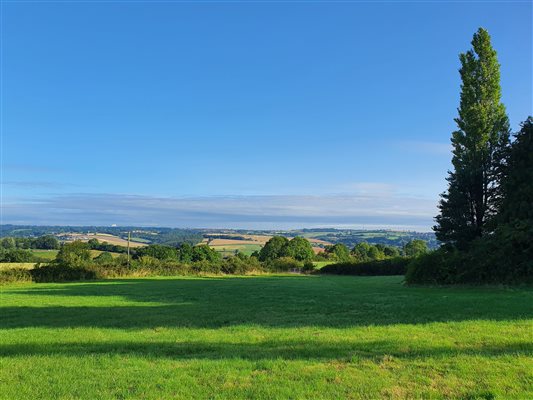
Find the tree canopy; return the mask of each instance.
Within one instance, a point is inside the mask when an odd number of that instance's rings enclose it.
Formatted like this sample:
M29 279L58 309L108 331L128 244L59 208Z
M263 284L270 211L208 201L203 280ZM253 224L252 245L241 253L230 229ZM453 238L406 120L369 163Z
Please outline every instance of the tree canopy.
M460 73L462 82L460 99L459 116L455 119L458 129L452 133L453 156L452 161L454 171L449 171L447 192L443 193L439 206L440 213L436 218L437 223L434 228L437 237L441 242L453 245L459 248L466 248L471 241L485 233L487 221L495 214L501 194L499 187L499 182L505 150L509 143L510 128L505 108L501 101L500 76L500 68L497 58L496 51L492 48L490 36L486 30L480 28L474 35L472 42L472 49L460 55L461 68Z

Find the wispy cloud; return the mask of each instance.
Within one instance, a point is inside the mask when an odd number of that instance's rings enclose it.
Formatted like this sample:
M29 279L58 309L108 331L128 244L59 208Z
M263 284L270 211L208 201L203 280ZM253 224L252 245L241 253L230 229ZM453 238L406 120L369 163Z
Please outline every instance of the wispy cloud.
M253 228L293 228L309 226L374 226L428 230L432 223L432 218L435 214L435 201L421 198L402 197L390 192L386 194L333 195L235 196L172 197L158 197L134 195L102 194L75 194L10 201L5 201L3 205L4 223L104 225L113 224L155 226Z
M63 183L59 182L43 181L5 181L0 183L1 185L10 187L28 189L60 189L79 186L79 185Z

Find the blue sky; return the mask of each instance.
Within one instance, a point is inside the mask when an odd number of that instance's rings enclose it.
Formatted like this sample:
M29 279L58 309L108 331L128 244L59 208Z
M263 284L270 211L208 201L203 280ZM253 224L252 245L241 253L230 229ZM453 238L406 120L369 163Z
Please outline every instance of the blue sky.
M74 2L2 2L2 223L94 225L101 224L247 228L348 227L380 227L429 230L450 163L449 137L453 129L459 95L458 53L469 49L472 35L481 25L489 30L501 64L503 98L514 130L532 111L532 2Z

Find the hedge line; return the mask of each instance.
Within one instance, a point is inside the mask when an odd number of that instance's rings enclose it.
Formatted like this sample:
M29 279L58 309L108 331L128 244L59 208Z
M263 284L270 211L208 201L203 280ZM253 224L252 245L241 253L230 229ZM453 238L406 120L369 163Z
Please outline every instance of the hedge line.
M382 276L405 275L408 265L411 260L410 258L399 257L382 260L358 263L348 262L332 264L323 267L319 272L323 274L352 275L363 276Z

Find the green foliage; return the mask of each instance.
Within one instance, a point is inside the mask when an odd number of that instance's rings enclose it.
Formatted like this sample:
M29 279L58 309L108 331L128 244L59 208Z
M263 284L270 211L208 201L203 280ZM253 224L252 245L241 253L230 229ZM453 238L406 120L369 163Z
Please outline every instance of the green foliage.
M148 246L138 248L135 253L135 257L139 258L147 256L160 260L178 260L178 253L177 249L172 247L157 244L153 244Z
M370 261L381 260L386 258L385 253L385 246L379 245L372 245L366 242L362 242L355 245L351 252L356 262L365 262Z
M254 257L247 257L241 253L234 256L228 257L222 262L221 267L221 272L228 274L235 274L242 275L253 272L258 272L264 270L262 264Z
M378 276L405 275L410 259L401 257L363 262L349 262L330 264L325 266L318 271L322 274L350 275L369 276Z
M221 259L220 254L207 245L203 244L199 245L193 247L191 257L193 262L220 263Z
M60 245L59 241L56 237L49 235L45 235L47 236L43 236L36 238L32 241L31 248L40 249L52 250L59 249Z
M0 242L0 247L3 249L14 249L16 246L15 239L11 237L4 237Z
M502 196L499 201L499 212L492 220L492 232L470 242L468 249L445 246L436 252L415 260L410 264L406 279L407 283L428 284L482 284L489 283L520 284L533 282L533 119L529 118L522 125L521 131L515 135L515 139L507 153L507 164L502 168L501 191Z
M47 235L34 238L23 238L5 237L0 240L0 249L12 249L16 248L23 249L37 249L52 250L59 249L59 242L56 237L50 235Z
M95 270L86 266L76 266L74 267L61 264L54 265L48 265L28 270L30 273L34 282L60 282L75 281L96 279L98 276Z
M436 218L437 224L434 228L437 237L441 242L453 245L461 249L466 249L472 241L486 232L486 223L494 215L501 195L499 187L500 172L506 148L509 142L509 123L504 106L501 102L500 73L496 53L490 44L490 37L486 30L480 28L474 36L471 50L460 55L461 65L460 73L462 81L459 117L455 120L459 129L452 134L453 154L452 162L454 170L449 172L447 193L443 193L439 206L440 213Z
M287 246L289 241L286 237L278 236L273 236L263 247L259 252L259 257L258 257L260 261L267 261L276 259L282 257L286 255L285 250Z
M182 243L178 249L179 259L179 260L184 263L188 263L192 262L193 254L193 247L191 244L187 243Z
M341 243L331 245L325 247L325 252L328 258L337 261L342 262L349 261L351 257L350 255L350 251L347 246Z
M314 252L312 247L310 243L307 239L300 237L295 237L289 241L282 252L284 256L293 258L299 261L307 261L312 260L314 256Z
M497 221L500 224L520 225L525 223L531 226L533 218L533 117L529 116L528 119L521 124L521 130L515 135L515 139L509 149L507 165L503 168L502 187L503 194Z
M32 282L32 276L30 270L22 268L11 268L9 269L0 269L0 284L4 284L18 282Z
M98 256L94 258L94 262L98 263L99 264L105 264L112 263L113 261L113 257L111 253L107 252L103 252L98 255Z
M60 266L67 267L82 268L90 264L92 260L90 249L88 244L80 241L72 241L74 242L65 243L62 245L56 257L55 263Z
M88 240L87 244L91 250L97 250L105 252L122 253L127 253L127 247L108 243L109 242L99 242L99 240L94 238ZM131 253L135 253L135 249L130 249Z
M7 263L22 263L35 261L35 258L31 251L22 249L14 248L10 248L6 249L0 249L0 262Z
M416 239L414 239L405 244L403 250L405 256L410 257L417 257L428 252L429 250L427 245L425 241Z
M281 257L269 261L267 264L268 271L277 272L300 271L305 264L291 257Z

